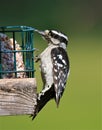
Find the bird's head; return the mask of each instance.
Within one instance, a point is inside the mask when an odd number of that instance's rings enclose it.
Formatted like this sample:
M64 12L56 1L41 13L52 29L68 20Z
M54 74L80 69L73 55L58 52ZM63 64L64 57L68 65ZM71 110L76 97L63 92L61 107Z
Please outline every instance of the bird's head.
M68 37L64 34L60 32L53 30L47 30L43 31L35 30L37 32L41 35L42 35L42 37L46 40L47 40L48 43L51 44L59 46L65 49L66 49L66 47L68 43Z

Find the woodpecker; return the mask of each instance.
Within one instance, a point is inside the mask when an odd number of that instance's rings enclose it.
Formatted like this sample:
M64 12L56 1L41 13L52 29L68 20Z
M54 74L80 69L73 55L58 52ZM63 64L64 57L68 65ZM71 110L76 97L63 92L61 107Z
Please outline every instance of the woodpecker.
M43 31L35 30L37 32L48 42L48 47L36 58L36 62L37 61L41 60L40 61L41 74L43 83L43 88L41 92L38 95L37 103L36 112L33 116L33 120L37 114L48 101L54 98L57 105L58 107L60 100L60 99L62 96L65 89L65 87L68 75L69 75L69 61L68 56L66 50L66 49L68 42L68 37L64 34L60 32L53 30L47 30Z

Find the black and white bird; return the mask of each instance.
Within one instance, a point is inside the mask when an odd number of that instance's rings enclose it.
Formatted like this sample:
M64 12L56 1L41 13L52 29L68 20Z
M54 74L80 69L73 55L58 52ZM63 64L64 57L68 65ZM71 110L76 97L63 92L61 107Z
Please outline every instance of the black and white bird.
M35 30L37 32L48 42L48 46L39 56L36 61L38 61L40 60L41 73L43 82L43 87L42 91L38 94L38 102L36 110L36 112L35 116L31 115L33 116L33 120L36 115L48 101L54 98L57 105L58 106L61 98L65 89L65 87L68 75L69 75L69 61L68 56L66 51L67 43L68 45L68 40L67 36L60 32L53 30L47 30L43 31Z

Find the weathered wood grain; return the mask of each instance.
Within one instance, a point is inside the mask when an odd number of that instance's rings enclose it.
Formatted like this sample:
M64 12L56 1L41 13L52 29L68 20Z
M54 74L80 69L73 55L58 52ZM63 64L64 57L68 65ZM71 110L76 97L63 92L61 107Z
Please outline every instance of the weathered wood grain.
M0 79L0 115L22 115L26 114L29 115L33 115L37 104L37 93L36 80L33 78L22 78L24 79L19 78L21 79Z

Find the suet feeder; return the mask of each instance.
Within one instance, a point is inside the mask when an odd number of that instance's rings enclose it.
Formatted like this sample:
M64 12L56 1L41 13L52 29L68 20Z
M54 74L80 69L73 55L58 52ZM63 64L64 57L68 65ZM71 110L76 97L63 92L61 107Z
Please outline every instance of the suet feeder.
M26 26L6 26L4 27L0 27L0 78L23 78L27 77L28 78L33 78L34 76L34 46L33 48L34 40L34 28Z
M35 73L34 64L34 52L35 48L33 47L34 45L34 28L26 26L2 26L4 27L0 27L0 115L23 115L25 114L34 115L34 112L36 108L37 102L37 93L36 80L34 77L34 71Z

